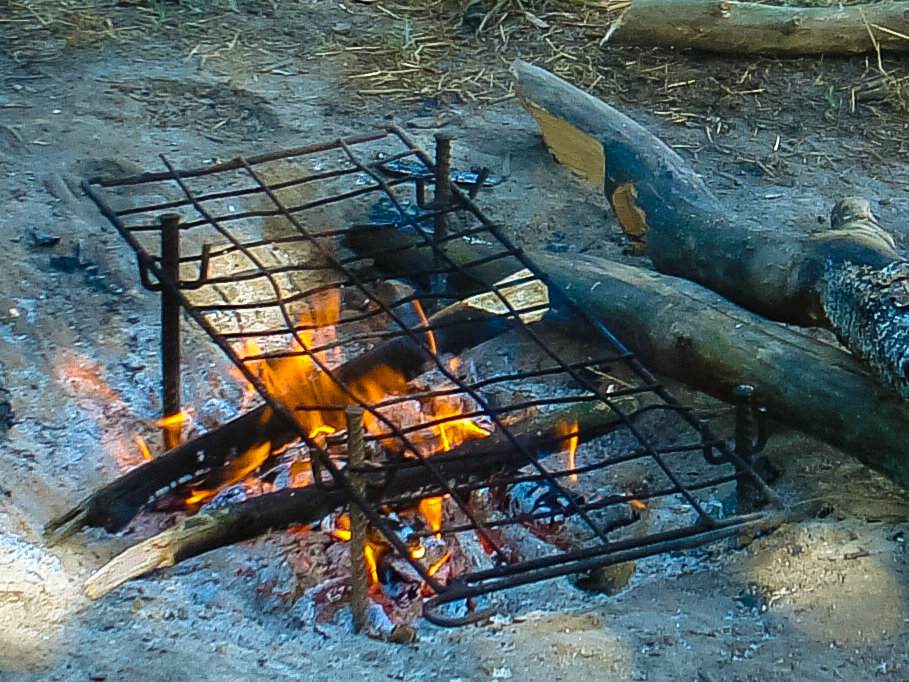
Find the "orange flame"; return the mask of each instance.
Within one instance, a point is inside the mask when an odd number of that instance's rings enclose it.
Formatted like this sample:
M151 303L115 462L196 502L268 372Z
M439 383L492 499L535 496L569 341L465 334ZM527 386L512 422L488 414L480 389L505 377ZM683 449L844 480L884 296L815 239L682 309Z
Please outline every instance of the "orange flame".
M223 472L224 484L228 485L240 481L264 462L271 452L271 441L267 441L251 448L226 466ZM219 488L214 489L197 489L186 500L186 504L193 505L201 503L211 498L218 492Z
M558 434L560 438L567 441L567 465L569 469L574 469L576 465L575 462L575 457L579 439L578 428L578 422L576 421L570 424L566 422L560 422L558 426ZM578 474L572 473L568 478L573 482L578 482Z
M441 530L442 514L442 509L444 497L437 497L425 498L420 501L418 507L419 511L425 518L429 526L435 533L436 539L441 539L441 533L437 531Z
M364 556L367 566L368 574L371 584L378 584L379 580L377 562L377 553L375 549L371 544L367 543L364 549Z
M429 327L429 322L418 300L414 300L412 303L415 310L421 322L422 326L427 329L427 344L432 355L437 355L437 347L433 332Z
M187 418L186 410L167 416L157 421L156 425L164 429L165 448L170 449L180 444L182 427Z
M144 459L149 460L153 458L145 441L140 435L136 434L134 437L134 441Z
M451 550L449 549L442 557L430 566L427 570L428 575L432 576L448 561L451 556Z

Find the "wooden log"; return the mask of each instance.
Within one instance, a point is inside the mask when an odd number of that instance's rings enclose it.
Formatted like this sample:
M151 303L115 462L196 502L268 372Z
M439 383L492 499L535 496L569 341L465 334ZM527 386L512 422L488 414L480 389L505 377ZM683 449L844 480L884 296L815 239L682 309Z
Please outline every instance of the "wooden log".
M225 474L237 458L263 444L269 444L270 451L277 451L299 437L299 429L286 416L266 406L261 406L191 441L176 447L109 483L45 526L45 540L50 544L58 543L87 526L101 526L112 532L120 529L154 498L177 487L195 483L214 488L226 482ZM509 329L514 323L504 317L488 313L474 306L461 302L449 306L430 317L428 322L436 328L434 335L437 352L456 354L465 348L479 344ZM391 368L407 381L426 371L433 359L425 346L408 337L399 337L382 342L371 350L349 361L337 369L337 377L350 387L379 367ZM338 388L335 397L338 402L338 413L343 419L343 411L352 399Z
M822 342L793 328L763 319L693 282L602 259L572 255L571 261L545 253L528 252L528 256L545 271L550 280L597 320L601 321L652 370L727 401L735 386L748 383L757 387L757 398L776 419L839 448L904 487L909 488L909 458L905 455L909 436L909 405L881 386L860 360L833 344ZM484 250L474 244L469 251L471 260L483 258ZM385 244L391 237L377 228L375 244ZM368 240L362 233L358 240L365 253L369 253ZM424 264L413 261L415 270ZM408 239L404 232L396 239Z
M87 596L95 600L127 581L155 569L168 567L211 550L255 537L269 531L295 525L316 523L334 510L348 504L348 496L342 488L325 489L309 485L304 488L287 489L253 498L226 508L204 511L122 552L89 577L84 587ZM624 423L616 413L597 401L572 404L550 414L536 414L511 427L519 443L535 452L553 452L565 449L567 441L576 434L581 443L621 427ZM465 442L448 452L433 457L433 463L442 478L452 484L474 479L486 479L497 473L513 471L528 464L527 459L500 433L493 433L490 437ZM398 498L435 497L445 492L426 467L412 464L403 467L389 482L383 473L367 477L367 499L372 504L394 504ZM645 406L648 397L623 396L616 398L616 406L629 414ZM575 432L558 436L557 424L576 421L578 425Z
M820 298L820 287L826 262L849 263L880 269L899 258L891 238L881 229L810 231L806 229L784 235L777 224L760 225L735 221L689 165L669 147L627 116L544 70L517 60L513 66L519 97L539 124L546 142L557 158L603 186L620 222L636 234L646 232L647 252L658 271L696 281L738 304L769 319L809 326L829 326Z
M875 220L867 201L859 197L846 197L833 208L829 229L782 231L774 224L739 223L729 218L720 203L689 166L660 140L619 112L543 70L516 61L518 88L526 107L539 120L544 136L556 155L577 169L602 167L602 173L596 177L611 200L617 218L631 239L646 240L648 254L659 271L691 279L770 319L798 324L831 327L850 350L867 361L885 386L892 387L909 401L909 386L903 349L907 334L899 329L909 326L898 298L874 290L869 273L898 269L899 256L893 239ZM880 284L891 275L885 274L873 281Z
M859 359L834 345L818 341L798 330L762 319L694 283L602 259L574 258L570 264L543 253L531 255L561 286L571 285L569 291L575 301L612 330L651 370L683 382L726 401L737 384L754 384L757 398L775 419L843 450L904 488L909 489L909 404L884 388Z
M816 7L791 7L725 0L633 0L617 22L608 41L616 44L685 48L724 53L783 55L819 54L837 55L860 54L880 49L904 51L909 49L909 8L901 1L888 1L850 6Z

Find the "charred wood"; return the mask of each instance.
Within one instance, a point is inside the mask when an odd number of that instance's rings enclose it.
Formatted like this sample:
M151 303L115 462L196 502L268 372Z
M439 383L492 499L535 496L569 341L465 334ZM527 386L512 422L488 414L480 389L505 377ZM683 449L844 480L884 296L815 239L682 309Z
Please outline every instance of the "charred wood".
M263 443L269 443L274 452L299 438L299 431L290 417L267 406L262 406L200 437L170 450L153 460L123 475L87 497L72 509L45 525L45 536L48 543L58 543L87 526L100 526L110 531L118 531L153 499L180 486L195 484L215 487L225 482L222 474L238 456ZM456 303L445 308L428 319L436 330L434 335L438 353L457 353L468 347L479 344L509 329L512 323L504 317L492 315L462 303ZM417 338L402 336L384 342L340 366L335 373L340 382L348 386L378 367L384 366L393 369L406 379L414 378L425 371L432 361L432 355ZM346 405L338 405L342 414Z
M122 552L89 578L84 591L91 599L99 598L122 583L155 569L168 567L208 551L255 537L271 530L317 523L332 511L347 504L350 497L344 489L310 486L285 490L256 497L226 508L206 510ZM447 453L436 455L432 459L439 478L426 467L416 463L403 465L390 480L386 472L366 476L366 500L373 505L413 504L415 498L442 495L446 491L439 479L455 485L474 479L489 479L497 474L512 472L528 464L527 456L500 433L493 433L490 437L466 442ZM553 452L563 449L574 434L558 436L556 430L558 423L577 420L576 434L581 442L603 435L626 424L618 413L595 400L575 404L551 414L533 414L511 428L520 446L532 452ZM615 405L625 414L645 407L648 397L624 396L615 398Z

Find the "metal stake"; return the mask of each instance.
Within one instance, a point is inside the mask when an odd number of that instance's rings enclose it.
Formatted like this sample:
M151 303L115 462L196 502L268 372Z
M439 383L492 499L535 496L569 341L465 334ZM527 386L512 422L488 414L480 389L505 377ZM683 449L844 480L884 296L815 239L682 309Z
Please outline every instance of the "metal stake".
M181 350L180 303L176 292L169 287L161 286L161 347L162 387L163 393L162 404L163 418L179 413L181 409ZM180 282L179 262L180 254L179 214L169 213L158 217L161 228L161 269L177 287ZM179 431L172 428L164 427L165 448L170 449L177 446L180 440Z
M367 571L365 554L368 524L366 516L358 506L351 502L349 516L351 533L350 542L351 605L353 613L353 628L355 633L359 633L367 623L368 603L367 597L368 589ZM347 467L351 487L354 493L362 498L366 491L366 483L364 474L365 458L363 419L363 409L358 406L350 406L345 413L348 433L347 450L348 458Z
M444 249L444 240L447 235L447 215L444 211L448 208L451 201L451 148L452 134L445 132L439 132L434 135L436 141L435 154L435 187L433 205L433 209L437 212L434 218L434 240L437 249L434 253L434 265L438 268L444 264L439 249ZM443 293L446 287L446 282L443 273L432 276L432 288L435 293Z
M750 467L753 463L754 455L762 450L766 441L763 419L755 426L755 412L752 402L755 387L743 383L734 389L735 410L734 452ZM736 493L738 508L738 513L748 513L754 510L761 496L757 483L746 469L739 471Z

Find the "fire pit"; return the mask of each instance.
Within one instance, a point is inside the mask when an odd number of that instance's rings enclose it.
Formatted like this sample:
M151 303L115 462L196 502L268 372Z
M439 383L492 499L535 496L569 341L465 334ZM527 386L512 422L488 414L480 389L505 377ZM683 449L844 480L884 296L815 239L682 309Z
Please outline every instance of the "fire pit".
M181 308L233 362L259 404L193 440L181 444L177 419L165 420L166 452L96 492L47 528L50 539L59 539L91 524L118 531L151 501L169 499L198 514L166 532L128 550L91 578L86 591L96 597L135 575L274 528L293 526L320 527L351 549L351 598L362 622L367 584L386 601L420 603L427 620L453 626L482 617L470 600L497 590L707 543L767 526L770 516L752 510L773 496L751 467L751 455L759 448L746 386L741 389L735 447L714 436L705 422L672 396L601 322L590 318L484 215L473 200L480 188L495 183L486 171L458 174L450 168L450 139L440 135L433 160L395 126L356 137L181 171L162 155L165 171L126 178L92 178L84 189L136 253L143 285L161 293L164 417L181 413ZM467 612L447 605L467 600Z

